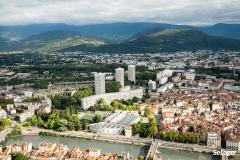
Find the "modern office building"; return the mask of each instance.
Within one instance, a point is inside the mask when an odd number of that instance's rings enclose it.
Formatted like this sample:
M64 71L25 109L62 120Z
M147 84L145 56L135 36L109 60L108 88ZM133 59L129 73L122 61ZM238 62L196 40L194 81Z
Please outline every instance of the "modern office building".
M129 65L128 68L128 80L135 83L136 81L136 72L135 74L136 70L135 72L136 68L135 65Z
M95 79L95 91L96 95L105 94L105 74L101 73L97 73L97 75L96 73L94 77Z
M118 68L116 69L115 70L115 78L117 82L120 82L121 86L124 87L124 69L122 68Z

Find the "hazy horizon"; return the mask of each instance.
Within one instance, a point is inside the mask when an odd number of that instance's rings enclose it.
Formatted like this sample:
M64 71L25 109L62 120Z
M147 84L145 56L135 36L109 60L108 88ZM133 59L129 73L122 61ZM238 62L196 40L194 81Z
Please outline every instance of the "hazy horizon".
M116 1L112 0L91 0L87 1L81 0L71 0L67 1L61 0L53 0L49 1L45 0L37 0L33 1L25 0L17 1L19 0L9 0L7 1L0 1L0 25L4 26L9 25L26 25L31 24L60 23L74 25L103 24L125 22L167 23L168 24L188 25L199 26L205 26L220 23L235 24L240 22L240 1L236 0L231 0L227 1L223 0L210 0L206 1L198 0L175 0L171 1L161 0L131 0L133 1L123 0Z
M235 24L240 25L240 23L222 23L222 22L210 24L202 25L197 25L181 24L170 23L156 22L147 22L149 21L141 22L142 21L136 22L138 21L134 22L126 22L122 21L124 22L117 22L101 23L95 23L83 24L79 24L63 23L39 23L23 24L12 24L6 25L8 24L4 25L0 24L0 26L4 27L19 26L37 25L64 25L77 26L81 26L98 25L102 25L119 24L135 24L133 23L138 24L139 23L154 24L161 24L174 25L185 26L202 27L212 26L220 24L235 25Z

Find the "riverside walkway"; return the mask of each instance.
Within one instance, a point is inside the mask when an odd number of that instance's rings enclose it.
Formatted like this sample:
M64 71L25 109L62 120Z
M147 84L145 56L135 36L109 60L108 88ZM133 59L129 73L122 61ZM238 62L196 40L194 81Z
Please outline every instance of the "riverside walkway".
M61 136L70 137L84 138L96 140L108 141L110 142L117 143L132 144L145 146L151 144L151 139L144 139L136 137L127 137L119 135L112 135L98 134L89 132L77 131L56 132L49 130L30 127L28 128L23 128L22 131L22 135L38 135L40 131L41 132L48 132L55 133Z

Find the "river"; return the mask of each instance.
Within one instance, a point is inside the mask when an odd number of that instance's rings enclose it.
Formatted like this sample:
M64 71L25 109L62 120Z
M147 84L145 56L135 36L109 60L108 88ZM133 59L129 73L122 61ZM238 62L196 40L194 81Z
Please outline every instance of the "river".
M33 146L37 147L39 143L47 141L48 142L58 143L65 144L70 148L77 147L75 146L81 147L79 148L83 150L92 147L98 147L100 148L102 152L111 152L116 153L129 152L131 156L135 157L135 158L139 156L140 155L146 155L146 153L148 149L148 147L139 146L135 145L127 144L120 144L107 142L103 141L91 140L77 138L57 137L52 137L32 136L19 136L21 137L16 137L8 139L5 143L4 145L13 144L13 143L22 142L32 142ZM211 156L210 156L206 154L197 153L193 152L172 150L166 149L159 149L160 152L164 159L169 160L211 160Z

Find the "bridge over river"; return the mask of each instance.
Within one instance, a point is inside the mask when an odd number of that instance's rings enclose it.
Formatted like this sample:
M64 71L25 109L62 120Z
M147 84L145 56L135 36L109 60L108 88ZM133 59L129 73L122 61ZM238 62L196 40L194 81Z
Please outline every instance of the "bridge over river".
M151 157L152 159L153 157L153 160L157 159L156 158L156 154L159 144L159 142L155 140L152 140L152 142L147 155L146 158L146 160Z
M7 128L0 132L0 142L5 141L6 136L10 133L12 132L13 128L9 127L10 128Z

